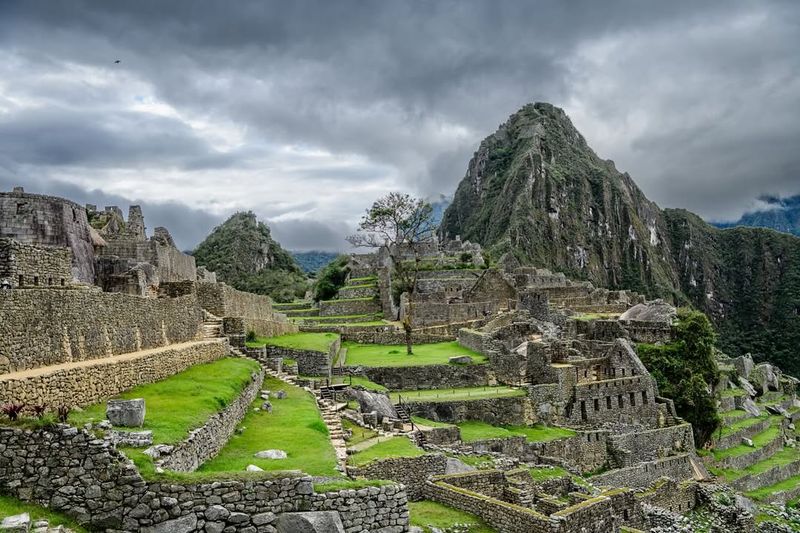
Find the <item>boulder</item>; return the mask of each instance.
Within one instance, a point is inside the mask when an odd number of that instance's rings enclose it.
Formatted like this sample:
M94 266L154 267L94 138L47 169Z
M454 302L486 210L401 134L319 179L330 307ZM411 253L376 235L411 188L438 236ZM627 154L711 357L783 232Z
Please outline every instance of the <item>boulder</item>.
M754 447L754 444L752 440L748 438L744 437L743 437L741 441L742 444L749 447Z
M749 396L753 397L757 395L757 393L755 389L749 381L739 375L738 380L739 385Z
M470 472L476 470L476 468L472 466L467 464L456 458L451 457L447 457L446 462L446 467L445 474L458 474Z
M145 400L141 398L129 400L115 399L107 401L106 417L113 426L124 427L142 427L145 417Z
M2 522L0 524L0 531L7 532L23 532L27 533L30 529L31 525L31 519L29 513L21 513L23 514L14 515L3 518Z
M287 395L286 391L282 389L277 391L276 390L275 397L277 399L285 399Z
M246 471L251 472L263 472L263 469L259 467L256 465L251 464L246 467Z
M276 524L278 533L344 533L345 530L338 512L334 511L320 511L316 512L300 512L282 513L278 518Z
M264 401L261 406L261 410L266 411L269 413L272 413L273 407L270 401Z
M471 364L473 361L472 357L466 355L457 356L449 357L448 362L451 364Z
M761 411L754 401L750 398L746 398L742 403L741 408L745 411L750 415L754 417L757 417L761 415Z
M750 374L755 366L752 358L749 353L742 356L737 357L731 360L738 374L745 379L749 379Z
M776 391L780 390L780 370L768 363L762 363L755 366L750 375L749 380L754 386L758 392L765 393L769 391Z
M352 389L352 393L358 402L362 413L369 413L373 411L377 413L377 422L379 423L385 418L395 419L399 418L395 409L388 395L365 390L360 389Z
M272 459L277 460L282 459L286 459L287 455L285 451L276 449L272 449L268 450L260 451L255 454L255 458L266 459Z
M677 312L675 307L660 299L659 299L635 305L629 309L619 317L619 321L637 321L658 322L671 323L677 317Z
M783 416L785 417L789 417L789 413L781 406L776 404L777 405L766 405L766 409L770 414Z

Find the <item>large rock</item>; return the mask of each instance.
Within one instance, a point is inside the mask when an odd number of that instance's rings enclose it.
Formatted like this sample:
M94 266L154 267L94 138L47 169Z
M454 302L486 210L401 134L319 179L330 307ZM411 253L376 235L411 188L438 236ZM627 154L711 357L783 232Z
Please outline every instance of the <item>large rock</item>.
M758 417L762 414L759 408L753 400L747 397L742 403L741 408L744 410L750 415L754 417Z
M338 512L334 511L322 511L318 512L306 512L284 513L279 516L276 524L278 533L344 533L345 531Z
M109 400L107 404L106 416L112 425L120 427L142 427L145 417L145 400L141 398L137 399L127 400L117 399Z
M659 299L635 305L629 309L618 318L622 321L637 321L662 322L671 323L677 315L676 308L660 299Z
M255 454L255 458L266 459L271 459L278 460L287 458L287 454L285 451L276 449L270 449L268 450L260 451Z
M758 395L755 389L749 381L739 375L738 380L739 386L751 397Z
M472 357L466 355L457 356L449 357L448 362L451 364L456 364L467 365L472 363L473 361Z
M395 409L388 395L361 389L352 389L352 392L359 404L362 413L367 413L376 412L379 424L385 418L395 419L399 418Z
M758 392L765 393L769 391L776 391L780 390L780 370L768 363L763 363L756 365L750 374L749 380L754 386Z
M195 514L190 514L176 519L163 522L154 526L146 527L139 529L140 533L189 533L195 530L197 525L197 518Z
M0 531L7 532L21 533L23 532L27 533L30 529L31 525L31 519L29 513L23 513L21 514L5 517L0 524Z
M731 360L731 362L734 366L738 374L745 379L749 379L751 373L755 365L752 358L749 353L742 356L737 357Z
M467 464L456 458L451 457L447 457L446 461L446 465L445 474L457 474L470 472L476 470L476 468L472 466Z

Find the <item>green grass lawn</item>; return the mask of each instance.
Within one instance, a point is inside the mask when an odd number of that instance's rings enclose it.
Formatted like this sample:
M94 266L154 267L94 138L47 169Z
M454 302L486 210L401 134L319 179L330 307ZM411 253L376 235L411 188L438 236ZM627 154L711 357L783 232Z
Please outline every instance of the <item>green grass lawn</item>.
M723 477L729 482L749 474L759 474L776 467L785 465L800 460L800 449L787 447L782 449L771 457L763 461L754 464L746 468L737 470L735 469L727 469L710 466L710 469L715 475Z
M561 467L555 466L551 468L545 467L533 467L529 469L532 479L539 481L543 481L555 478L566 477L572 477L572 475Z
M361 386L369 390L381 392L385 392L389 389L379 384L375 383L364 377L360 376L343 376L340 382L343 383L350 384L353 386Z
M448 364L449 357L465 355L472 357L474 363L480 364L488 362L487 357L464 347L454 341L439 343L413 345L414 355L408 356L404 345L385 345L361 344L350 342L346 342L342 345L347 348L347 366L355 366L389 367L412 366L422 366L442 364Z
M339 337L337 333L296 333L272 337L258 337L255 341L246 343L248 347L259 347L267 345L298 349L299 350L317 351L327 353L331 344Z
M213 362L195 366L159 382L140 386L120 395L124 399L145 398L146 414L143 428L129 428L133 430L152 430L154 443L176 443L187 437L190 431L204 424L210 416L220 411L238 396L241 391L250 381L251 374L259 370L259 364L251 359L235 358L227 358ZM70 422L77 426L105 419L106 401L86 408L81 412L70 413Z
M272 400L273 413L249 411L241 425L246 429L240 434L235 434L217 456L201 466L198 472L243 472L250 463L269 471L298 469L312 475L337 475L335 455L325 426L312 395L306 391L273 378L266 378L264 388L272 391L283 389L288 394L284 400ZM281 460L256 459L254 453L268 449L281 449L287 453L288 458ZM253 407L259 406L263 401L259 399L253 403Z
M800 474L781 481L775 484L758 489L745 493L746 496L756 500L762 500L769 496L773 495L777 492L795 488L800 484Z
M415 416L412 416L412 421L417 425L429 427L434 428L449 427L453 427L455 424L434 421L419 417Z
M51 527L55 527L60 525L74 530L79 533L86 533L87 530L81 527L73 520L63 515L37 505L26 503L6 495L0 495L0 521L6 517L12 516L27 512L30 516L32 521L42 519L46 519Z
M504 386L473 387L449 389L438 389L394 392L389 395L395 404L398 400L401 395L404 402L438 402L485 399L490 398L513 397L521 397L526 395L526 391L523 389Z
M372 438L379 434L375 431L362 427L347 419L343 418L342 421L343 428L352 432L352 437L347 442L348 445L352 446Z
M743 410L739 409L734 409L734 410L722 412L720 414L725 418L736 418L747 415L747 412Z
M553 440L568 437L575 435L574 431L568 429L556 427L549 427L541 425L529 426L495 426L479 421L468 421L457 424L461 431L462 442L473 442L487 439L512 437L519 436L525 436L529 442L537 442Z
M752 426L763 421L763 420L769 416L765 414L759 417L748 418L723 426L720 433L722 437L728 436L741 430Z
M410 525L422 528L425 533L430 533L434 528L439 530L452 528L455 524L466 525L470 533L492 533L496 530L491 528L480 518L474 515L442 505L432 501L424 500L419 502L408 502Z
M356 453L348 457L348 463L355 466L364 465L375 460L392 457L415 457L423 455L424 451L418 447L407 437L393 437L384 441L378 443L362 451Z

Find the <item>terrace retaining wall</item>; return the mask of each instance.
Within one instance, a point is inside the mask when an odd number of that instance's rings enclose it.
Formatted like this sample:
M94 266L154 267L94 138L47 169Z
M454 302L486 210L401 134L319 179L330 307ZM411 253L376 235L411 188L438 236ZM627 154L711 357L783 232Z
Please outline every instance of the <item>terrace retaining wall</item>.
M347 466L347 475L354 478L361 477L368 479L379 479L390 480L404 484L409 501L417 501L425 498L425 483L431 476L444 474L446 470L447 457L441 454L427 454L417 457L401 457L380 459L363 466Z
M164 468L175 471L190 472L195 470L206 461L216 456L227 443L239 424L244 418L253 402L259 394L264 378L264 369L251 375L251 380L232 403L216 414L212 416L199 428L192 431L187 438L175 445L173 449L163 460L160 465Z
M525 397L490 398L486 399L431 402L414 402L413 397L403 399L414 415L434 421L457 423L469 420L477 420L493 425L528 425L536 422L534 412L529 398Z
M443 365L433 365L406 367L361 367L361 373L371 381L382 385L391 390L422 390L444 388L456 388L484 386L488 385L491 377L491 371L488 364L475 364L465 365L445 364ZM348 367L352 372L357 367Z
M0 403L18 403L54 406L83 406L93 404L140 385L162 380L195 365L221 359L229 354L229 345L221 340L210 340L154 350L139 357L114 360L100 359L85 366L40 371L33 375L16 379L8 376L0 376Z
M599 486L642 488L650 485L662 476L678 481L693 479L694 473L688 453L653 461L643 462L636 465L600 474L591 478L592 483Z
M89 529L152 533L185 533L197 531L275 532L274 525L279 514L298 511L338 511L346 531L400 533L408 529L407 493L398 485L315 493L311 477L302 475L279 478L266 474L242 481L224 480L224 474L215 482L169 481L165 482L144 480L133 464L107 441L97 439L87 432L70 427L60 426L54 429L28 430L0 427L0 444L5 452L0 457L0 491L27 502L34 502L71 517Z
M265 358L275 358L279 357L284 358L293 359L297 362L298 374L308 376L317 376L330 377L331 373L331 366L341 346L341 339L338 338L329 345L328 353L319 351L307 350L270 345L265 345Z

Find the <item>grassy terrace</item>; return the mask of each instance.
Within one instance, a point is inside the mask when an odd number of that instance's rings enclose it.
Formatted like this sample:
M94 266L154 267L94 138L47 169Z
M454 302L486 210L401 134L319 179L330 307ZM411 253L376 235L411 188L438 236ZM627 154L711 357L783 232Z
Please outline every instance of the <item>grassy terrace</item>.
M23 502L14 498L0 494L0 519L11 516L23 513L29 513L31 520L34 521L42 519L47 519L51 528L63 526L79 533L85 533L87 530L81 527L71 519L65 516L40 506Z
M250 374L259 370L258 363L249 359L227 358L218 361L195 366L159 382L140 386L118 396L125 399L144 398L146 403L146 415L143 429L152 430L154 443L176 443L186 438L191 430L203 425L210 416L220 411L238 396L241 391L250 381ZM96 422L105 419L106 401L70 414L70 422L79 427L88 422Z
M250 464L254 464L267 471L298 469L312 475L322 476L337 475L335 454L329 439L327 429L322 420L312 395L298 387L292 386L273 378L266 378L263 387L272 391L283 389L288 394L284 400L272 400L273 413L249 411L241 425L245 429L239 434L235 434L218 456L201 466L198 472L242 472ZM254 453L268 449L282 449L289 457L283 460L256 459ZM253 403L253 407L259 406L263 401L259 399Z
M566 477L574 477L568 472L560 467L555 466L551 468L543 467L533 467L528 469L533 479L537 481L543 481L555 478Z
M768 459L754 464L746 468L738 470L713 467L708 468L716 475L725 478L726 481L730 482L746 475L753 474L759 474L776 467L785 465L800 460L800 449L787 447L781 450Z
M544 426L539 424L532 426L495 426L479 421L468 421L457 424L461 432L462 441L467 442L473 442L487 439L512 437L519 436L525 436L529 442L540 442L554 440L561 438L570 437L575 435L574 431L565 428Z
M723 437L727 436L754 425L763 421L768 415L763 415L759 417L747 418L722 427L720 434Z
M339 337L337 333L296 333L272 337L258 337L254 342L247 342L247 347L259 347L267 345L276 346L301 350L317 351L327 353L331 344Z
M297 321L308 320L314 322L329 322L357 320L361 322L366 322L384 324L383 319L379 320L380 315L374 314L361 314L359 315L347 315L331 316L289 317L293 320Z
M800 483L800 474L786 479L772 485L767 486L745 493L749 497L756 500L763 500L772 495L778 492L796 488Z
M418 447L407 437L393 437L356 453L348 457L348 463L355 466L365 465L375 460L392 457L415 457L423 455L424 451Z
M734 410L722 412L720 413L723 417L727 419L732 418L736 418L741 417L747 415L747 412L743 410L739 409L734 409Z
M347 442L348 445L352 446L360 443L377 436L378 433L370 429L362 427L347 419L342 418L342 424L344 429L352 432L352 436Z
M395 404L401 395L403 402L440 402L470 400L510 397L521 397L526 395L526 391L523 389L504 386L488 386L480 387L421 390L396 392L389 394L392 400Z
M390 367L413 366L422 366L442 364L448 364L449 357L466 355L472 357L475 364L482 364L488 362L487 357L464 347L454 341L439 343L413 345L414 355L407 355L405 346L399 345L385 345L361 344L350 342L343 343L343 347L347 348L347 366L355 366Z
M425 500L417 502L408 502L410 524L421 528L426 533L434 531L447 530L457 524L467 526L464 530L473 533L491 533L495 531L491 528L480 518L474 515L442 505L432 501Z
M353 284L357 285L372 282L377 282L377 276L365 276L367 277L349 278L347 286L352 286Z
M720 451L714 450L713 455L716 460L721 460L728 457L735 457L745 455L765 446L780 436L780 432L782 417L778 416L772 416L770 427L752 437L753 447L742 444Z

